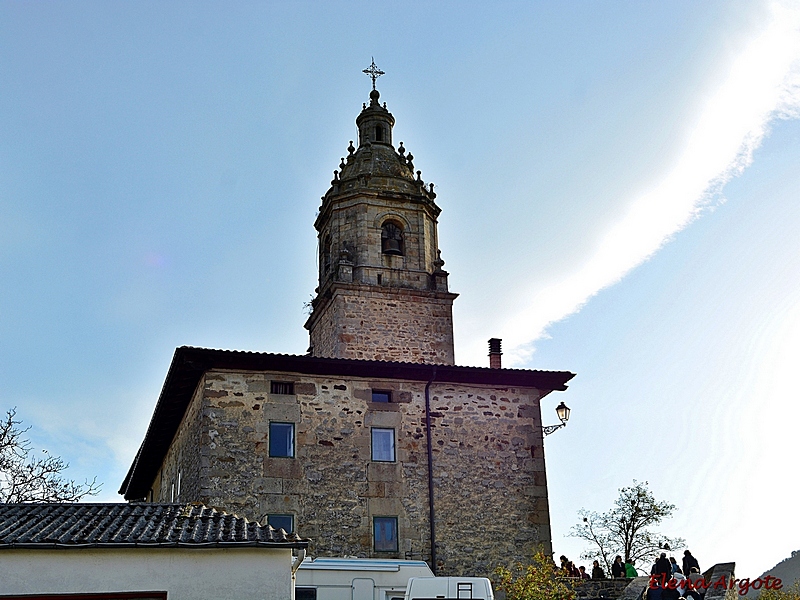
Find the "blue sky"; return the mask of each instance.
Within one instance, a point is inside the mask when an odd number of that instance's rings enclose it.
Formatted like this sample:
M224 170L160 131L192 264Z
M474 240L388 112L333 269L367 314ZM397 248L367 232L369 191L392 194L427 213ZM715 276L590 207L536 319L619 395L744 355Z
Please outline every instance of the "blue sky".
M679 507L663 532L684 537L702 566L735 559L738 574L754 577L800 547L800 527L793 518L791 457L798 454L796 366L800 360L800 120L800 5L791 2L349 3L53 3L0 1L0 408L16 406L36 444L69 459L73 478L98 477L105 485L101 500L112 500L146 428L175 347L184 345L303 354L307 346L303 307L316 286L314 214L355 129L354 120L371 87L362 72L372 56L386 73L377 86L397 120L394 137L413 153L425 180L435 182L440 206L440 244L455 301L457 363L485 366L487 338L503 337L506 366L576 371L570 390L544 400L545 420L561 399L574 409L569 426L546 439L554 549L576 558L583 544L566 536L580 508L603 510L636 478Z

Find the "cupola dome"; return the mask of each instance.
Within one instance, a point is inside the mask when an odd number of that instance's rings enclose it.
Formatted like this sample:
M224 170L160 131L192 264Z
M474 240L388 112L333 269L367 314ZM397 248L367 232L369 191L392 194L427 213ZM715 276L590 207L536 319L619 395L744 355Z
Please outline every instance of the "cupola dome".
M395 119L385 106L381 106L379 102L380 94L377 89L373 89L370 94L370 103L367 107L365 103L363 110L357 118L356 122L359 132L359 147L366 144L373 143L382 144L392 146L392 129L395 123Z

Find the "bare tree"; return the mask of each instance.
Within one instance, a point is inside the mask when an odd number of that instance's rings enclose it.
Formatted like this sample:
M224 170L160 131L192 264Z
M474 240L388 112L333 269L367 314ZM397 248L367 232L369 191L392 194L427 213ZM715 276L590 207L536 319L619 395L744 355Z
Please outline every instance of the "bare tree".
M671 538L653 531L649 529L671 516L675 509L675 505L662 501L657 501L648 487L648 482L640 483L634 480L633 486L622 488L613 508L603 513L582 509L578 512L583 521L571 529L570 536L581 538L593 545L580 556L584 559L591 560L596 559L604 563L609 572L615 555L622 555L625 561L641 565L655 559L661 551L675 550L684 546L686 541L681 538Z
M30 428L20 428L21 421L15 419L16 409L7 410L5 419L0 420L0 502L5 503L34 502L76 502L87 496L97 495L101 486L95 479L79 484L62 476L69 465L59 457L50 455L46 450L42 451L43 457L33 456L30 441L23 436Z

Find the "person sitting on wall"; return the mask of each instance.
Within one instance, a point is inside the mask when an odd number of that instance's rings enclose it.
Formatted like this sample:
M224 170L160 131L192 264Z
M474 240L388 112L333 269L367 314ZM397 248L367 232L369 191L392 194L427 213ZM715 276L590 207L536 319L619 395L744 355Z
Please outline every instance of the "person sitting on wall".
M625 563L625 576L631 578L638 577L638 573L634 566L632 559L628 559Z
M568 565L569 561L565 555L561 555L560 558L560 567L563 572L563 575L569 577L570 575L569 568L568 570Z
M685 595L688 599L690 595L695 600L700 600L705 594L705 588L703 584L705 583L705 578L699 571L699 567L692 567L687 579L688 580L687 591Z
M611 568L612 574L612 578L623 578L626 576L625 571L625 566L620 555L617 555L615 558Z
M663 600L663 589L660 580L658 580L651 578L646 591L646 600Z
M591 577L592 580L601 579L605 579L605 574L603 570L600 566L598 560L593 560L593 567Z
M670 565L671 563L672 573L674 574L676 573L683 574L683 572L680 567L677 563L675 557L669 557Z
M670 561L667 559L666 554L662 552L656 562L654 566L654 574L660 577L664 576L663 577L664 581L668 580L672 575L672 569Z
M662 600L678 600L682 595L682 591L677 584L679 583L674 577L669 579L663 589L662 596Z
M696 567L699 573L700 571L699 564L697 560L691 553L688 549L684 551L684 556L682 560L682 570L685 575L691 573L691 568Z
M676 573L671 576L676 581L677 589L681 597L686 597L688 593L688 589L689 587L687 578L681 573Z

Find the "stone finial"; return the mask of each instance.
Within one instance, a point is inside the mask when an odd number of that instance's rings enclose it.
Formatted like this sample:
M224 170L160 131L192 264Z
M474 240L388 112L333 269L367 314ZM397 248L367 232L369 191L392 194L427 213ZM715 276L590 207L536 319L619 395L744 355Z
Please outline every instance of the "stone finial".
M433 263L434 266L436 271L442 271L442 267L444 266L445 262L441 257L441 250L437 250L437 258Z
M406 150L404 147L402 140L398 148L398 153L402 156L405 154Z
M370 106L380 106L378 101L380 96L380 94L378 90L374 89L370 92Z
M417 177L416 181L418 182L422 182L421 175L421 170L418 170L416 171Z
M355 148L352 140L350 140L348 148L349 155L353 155L355 151Z
M342 172L346 166L345 161L343 156L341 159L341 161L339 167Z

